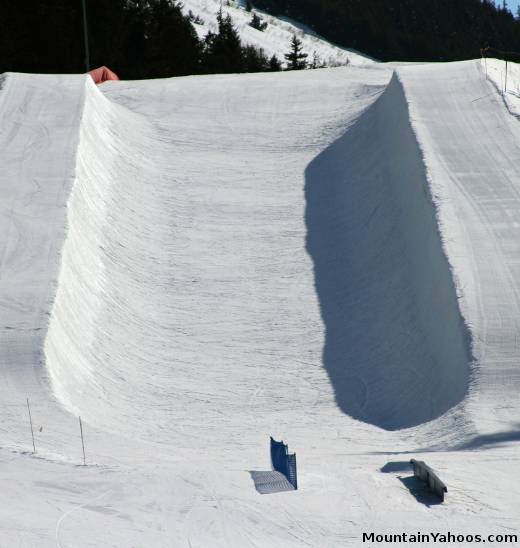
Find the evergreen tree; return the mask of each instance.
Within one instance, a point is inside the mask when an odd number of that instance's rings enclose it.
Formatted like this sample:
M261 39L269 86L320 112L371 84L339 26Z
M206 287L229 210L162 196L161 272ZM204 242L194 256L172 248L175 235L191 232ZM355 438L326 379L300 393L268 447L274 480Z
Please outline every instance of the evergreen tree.
M270 59L269 62L269 66L268 70L272 72L280 71L282 70L282 66L280 61L279 60L276 56L277 55L273 55Z
M247 12L251 12L252 10L252 5L250 1L251 0L246 0L246 10Z
M217 15L218 29L217 34L209 32L205 39L203 55L203 65L205 70L210 73L224 73L245 72L245 61L240 38L233 24L229 13L225 17L220 9Z
M251 21L249 22L249 26L256 29L256 30L263 31L267 28L268 24L259 17L256 12L254 12Z
M291 42L291 51L285 54L284 56L288 63L287 70L301 70L306 68L307 64L306 58L308 57L308 54L302 52L302 42L298 39L296 35L293 35Z
M269 70L269 62L262 48L258 49L251 45L247 45L244 49L245 64L245 68L246 72L261 72Z
M190 21L191 22L198 25L204 25L204 21L197 15L196 17L192 11L193 10L189 10L188 15L188 17Z
M155 0L149 4L149 17L146 27L145 38L146 48L143 63L146 68L146 77L150 78L178 75L185 75L192 74L198 71L201 51L201 46L194 28L188 18L182 14L181 5L167 0Z
M320 59L316 51L314 51L313 54L312 61L309 66L309 68L314 69L320 68Z

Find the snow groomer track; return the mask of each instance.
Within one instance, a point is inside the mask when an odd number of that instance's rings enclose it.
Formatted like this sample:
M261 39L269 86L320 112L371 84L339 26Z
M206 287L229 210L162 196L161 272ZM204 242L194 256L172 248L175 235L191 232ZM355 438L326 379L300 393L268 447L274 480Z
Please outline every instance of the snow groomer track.
M512 480L519 468L520 300L520 124L504 99L476 61L396 67L380 64L290 73L193 77L96 85L84 76L3 75L0 92L0 368L1 374L0 477L7 503L0 506L0 547L245 547L362 546L362 532L389 533L450 531L461 534L506 534L519 525L520 489ZM268 435L288 441L298 455L299 491L259 495L250 474L269 469ZM412 456L428 462L449 486L445 504L435 506L408 488ZM37 453L33 457L26 398L30 399ZM84 421L87 463L84 468L77 415Z

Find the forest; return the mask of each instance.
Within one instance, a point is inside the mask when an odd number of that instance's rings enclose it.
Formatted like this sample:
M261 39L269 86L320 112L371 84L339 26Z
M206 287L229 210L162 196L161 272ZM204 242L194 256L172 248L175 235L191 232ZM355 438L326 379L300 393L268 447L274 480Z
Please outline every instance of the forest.
M482 48L489 46L501 50L520 53L520 19L511 13L505 2L498 6L488 0L249 0L246 4L248 10L256 9L300 21L328 40L341 46L354 49L383 61L397 60L416 61L452 61L478 57ZM281 70L283 60L289 69L314 68L295 44L288 44L285 58L267 57L261 49L242 43L230 17L221 13L218 18L218 32L210 32L201 40L197 35L194 24L202 24L176 0L88 0L88 32L90 44L90 67L107 65L123 79L153 78L195 74L270 71ZM83 45L83 27L82 4L80 0L26 0L22 2L0 0L0 73L8 71L42 73L79 73L85 71L85 49ZM267 24L252 11L252 25L262 32Z
M281 62L275 57L267 58L261 49L242 43L230 17L220 12L218 19L218 32L209 32L203 40L199 39L194 27L196 19L189 13L184 15L182 3L170 0L88 0L88 31L91 68L106 64L123 79L139 79L197 74L269 71L281 70ZM27 0L23 2L0 0L0 74L8 71L38 73L85 73L85 52L83 37L83 14L81 0Z
M255 7L275 15L288 17L303 23L328 40L341 46L354 49L383 61L449 61L469 59L479 57L481 48L490 47L503 51L520 52L520 19L512 14L505 1L497 5L489 0L254 0Z

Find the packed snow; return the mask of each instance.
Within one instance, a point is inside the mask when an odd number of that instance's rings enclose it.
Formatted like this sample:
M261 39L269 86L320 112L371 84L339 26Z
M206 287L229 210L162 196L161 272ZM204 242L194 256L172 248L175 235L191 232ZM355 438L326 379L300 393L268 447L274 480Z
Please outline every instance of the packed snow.
M520 125L513 112L514 93L504 95L497 82L498 61L457 63L398 66L377 64L285 73L185 77L150 81L106 83L97 88L87 76L3 75L0 86L0 197L0 359L1 383L0 466L4 502L0 507L0 547L180 547L203 548L376 546L362 539L363 533L519 534L520 488L515 480L520 462L519 346L520 212ZM269 435L287 441L298 456L299 490L264 494L255 489L255 477L270 482ZM443 505L413 487L409 458L425 460L449 487ZM78 416L84 421L86 467L83 458ZM34 453L26 398L30 403L36 449Z

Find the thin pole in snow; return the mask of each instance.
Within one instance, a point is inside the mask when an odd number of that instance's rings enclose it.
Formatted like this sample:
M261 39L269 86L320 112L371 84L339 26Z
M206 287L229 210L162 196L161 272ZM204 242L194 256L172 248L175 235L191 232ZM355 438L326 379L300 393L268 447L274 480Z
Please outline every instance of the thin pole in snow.
M31 413L30 409L29 398L27 398L27 405L31 431L33 448L33 454L36 453L35 445L34 434L32 419Z
M78 417L79 419L80 432L81 436L82 443L83 457L84 465L86 465L85 453L84 440L82 425L81 417Z
M83 20L84 37L85 51L85 58L86 72L89 72L90 68L89 49L88 38L87 17L86 4L86 0L82 0Z
M508 66L508 62L506 58L505 63L505 76L504 93L508 92L507 91L507 84Z

